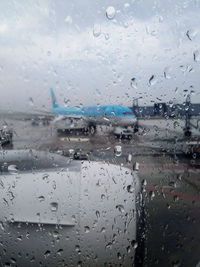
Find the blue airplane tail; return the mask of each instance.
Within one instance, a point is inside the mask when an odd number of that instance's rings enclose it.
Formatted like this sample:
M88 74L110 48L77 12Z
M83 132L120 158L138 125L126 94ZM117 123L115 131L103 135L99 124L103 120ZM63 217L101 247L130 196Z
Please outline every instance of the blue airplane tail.
M53 90L54 89L50 89L51 96L52 106L53 108L57 108L59 106L57 102L55 94Z

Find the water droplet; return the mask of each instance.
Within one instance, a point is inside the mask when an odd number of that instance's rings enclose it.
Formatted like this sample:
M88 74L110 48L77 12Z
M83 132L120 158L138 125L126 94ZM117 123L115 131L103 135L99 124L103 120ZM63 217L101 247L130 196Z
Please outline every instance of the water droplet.
M51 252L48 250L44 253L44 257L47 258L49 255L50 257Z
M107 32L105 35L104 33L105 40L109 40L110 36Z
M69 24L72 24L72 20L71 16L67 16L64 21Z
M90 230L89 226L85 226L84 229L85 233L89 233L90 231Z
M200 54L199 50L195 50L197 51L194 51L193 56L195 62L199 62L200 60Z
M134 187L132 185L128 185L127 188L127 190L129 193L133 193L134 191Z
M58 209L58 203L56 202L52 202L51 204L50 202L51 210L52 212L56 212Z
M16 165L9 165L8 167L8 171L11 173L16 174L18 171L18 169Z
M122 205L117 205L116 208L117 208L119 212L123 213L124 211L124 206Z
M78 245L76 245L75 250L77 253L80 253L80 246Z
M176 182L174 181L170 181L168 185L172 187L176 188Z
M137 89L137 82L135 77L134 76L131 80L131 87L135 89Z
M71 102L70 99L66 98L64 98L64 105L65 107L69 106Z
M29 100L29 104L30 106L34 106L34 102L32 97L30 97Z
M120 261L122 258L120 253L118 251L117 256Z
M174 196L173 200L174 198L174 202L176 202L180 199L179 198L176 194L176 196Z
M97 209L96 214L97 219L101 218L100 217L100 213Z
M61 256L61 255L63 251L63 249L59 249L57 252L57 255Z
M129 3L125 3L124 6L125 8L129 8L130 6L130 4Z
M52 234L54 238L57 238L59 235L58 231L53 231L53 233Z
M10 201L12 201L15 197L12 191L9 191L8 194Z
M142 186L146 186L147 184L147 182L145 178L142 182Z
M196 36L198 32L196 31L198 30L190 29L192 30L188 30L186 33L186 35L190 41L194 40L194 39Z
M106 244L106 249L110 249L112 247L112 243L110 242Z
M93 36L95 37L99 37L101 34L101 26L99 24L95 24L93 28Z
M122 147L119 145L118 145L114 147L114 152L116 157L117 156L118 157L122 155Z
M129 253L131 252L131 249L129 245L126 249L128 254Z
M155 195L154 191L150 191L149 194L151 200L153 200L155 196Z
M109 19L113 19L115 16L116 11L114 7L110 6L106 9L106 17Z
M39 196L38 198L40 202L44 201L45 199L45 197L43 196Z
M177 178L180 182L182 179L182 173L181 173L177 175Z
M137 244L136 240L132 240L131 243L131 245L135 250L138 246L138 242Z
M102 227L101 232L102 233L106 232L105 231L105 227Z
M77 263L77 267L81 267L82 265L82 261L80 261Z
M102 201L103 200L105 199L105 195L103 193L101 196Z
M49 175L50 174L44 174L42 178L45 180L46 179L48 179Z
M130 163L132 160L132 155L130 153L127 158L127 162Z
M160 22L158 23L162 23L164 19L162 16L159 16L158 21Z
M152 86L156 84L157 82L156 76L154 75L152 75L149 80L150 87L151 86Z
M176 128L181 125L179 123L178 121L177 121L175 121L173 125L175 129Z
M171 73L172 69L170 67L166 67L164 70L164 77L167 79L171 79Z
M16 264L16 259L15 258L11 258L11 260L10 260L12 264Z
M55 191L56 187L56 182L55 181L51 182L54 184L52 186Z
M22 235L21 235L17 237L18 242L19 241L22 241Z
M3 232L5 229L3 222L0 221L0 227Z

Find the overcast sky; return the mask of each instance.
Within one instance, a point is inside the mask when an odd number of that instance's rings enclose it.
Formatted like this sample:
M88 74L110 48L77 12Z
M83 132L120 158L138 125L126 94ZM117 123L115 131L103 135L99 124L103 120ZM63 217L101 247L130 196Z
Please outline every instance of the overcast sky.
M128 1L120 0L45 0L41 1L25 0L0 0L0 99L1 109L7 108L15 110L50 108L49 88L54 88L58 101L61 105L98 104L123 104L131 106L133 98L141 98L139 103L148 105L160 101L168 101L172 100L176 103L182 103L185 98L185 90L193 91L192 102L200 102L200 31L200 0L185 1L181 0L132 0Z

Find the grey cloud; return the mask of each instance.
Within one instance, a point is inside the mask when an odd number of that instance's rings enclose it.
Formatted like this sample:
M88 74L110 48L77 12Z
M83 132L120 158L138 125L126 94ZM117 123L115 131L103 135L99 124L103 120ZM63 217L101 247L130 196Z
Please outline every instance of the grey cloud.
M1 14L0 33L0 54L2 70L0 72L0 91L1 105L6 107L8 103L16 108L27 108L29 96L33 98L36 106L44 106L50 107L49 94L49 87L55 87L60 103L66 97L70 99L72 105L111 102L119 102L130 105L133 97L143 96L143 103L149 103L158 97L165 101L175 98L176 102L185 100L183 90L189 88L192 84L198 92L199 76L199 62L193 62L193 52L199 48L200 32L191 40L185 35L188 30L198 30L199 23L198 16L200 6L199 1L192 1L152 0L118 1L114 0L108 1L79 0L71 1L24 1L0 1ZM108 6L115 6L116 14L114 20L108 20L105 15L105 11ZM94 24L99 24L101 28L100 36L94 37L92 33ZM164 69L168 66L172 68L172 74L169 80L164 77ZM137 79L137 89L130 87L130 81L133 76ZM150 87L148 80L153 75L157 76L157 82ZM191 65L193 72L187 70L183 72L179 66ZM176 87L180 88L175 96L174 92ZM16 97L20 94L20 100L16 102ZM200 101L199 95L194 101Z

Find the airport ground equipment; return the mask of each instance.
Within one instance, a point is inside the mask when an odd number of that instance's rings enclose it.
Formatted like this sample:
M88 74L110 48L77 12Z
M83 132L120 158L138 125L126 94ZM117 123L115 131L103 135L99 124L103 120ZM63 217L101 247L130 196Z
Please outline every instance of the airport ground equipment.
M115 127L113 132L116 137L119 138L124 138L131 139L133 137L134 133L134 129L131 127L125 128L119 127Z
M191 121L192 116L191 115L191 100L190 95L187 95L186 102L184 103L185 115L185 123L184 132L184 136L188 138L192 137L192 130L194 129L199 130L199 136L200 134L200 118L196 119L196 125L193 123Z
M68 134L81 133L85 133L87 134L89 132L88 125L86 121L78 117L76 118L72 118L64 117L63 115L63 117L59 119L54 121L54 126L57 130L58 135L59 134L64 134L62 133Z
M29 266L94 266L133 266L136 246L136 199L140 189L139 179L137 173L130 169L120 166L100 162L78 161L51 153L32 150L9 150L0 152L0 211L0 233L2 246L0 248L1 262L3 266L11 265L20 267Z

